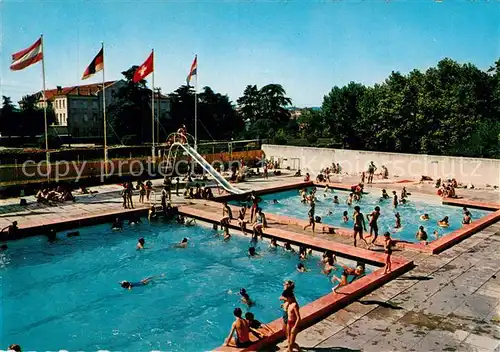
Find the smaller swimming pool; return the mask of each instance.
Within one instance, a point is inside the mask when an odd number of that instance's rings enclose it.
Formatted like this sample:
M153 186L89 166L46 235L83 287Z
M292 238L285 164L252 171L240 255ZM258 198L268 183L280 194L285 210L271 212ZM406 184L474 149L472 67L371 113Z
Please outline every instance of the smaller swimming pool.
M463 227L461 222L463 217L461 207L443 205L427 196L415 195L410 195L406 204L400 205L395 209L392 204L392 199L381 200L380 194L372 193L364 194L359 203L353 202L352 206L347 206L347 199L350 192L330 189L327 193L324 188L317 187L316 215L321 217L323 223L334 226L349 229L353 228L352 214L355 205L359 205L364 216L371 213L377 205L381 208L381 214L378 223L380 236L386 231L390 232L393 238L411 242L419 242L414 238L419 226L423 226L429 237L428 242L435 240L433 232L438 231L440 237ZM301 202L298 189L268 194L262 196L263 200L260 205L265 212L307 220L308 216L309 205ZM472 214L473 221L485 216L492 212L485 210L469 209ZM437 222L446 216L449 216L449 228L438 227ZM402 226L400 229L395 229L395 212L400 213ZM344 211L348 211L349 221L345 224L342 217ZM425 213L429 214L430 219L426 221L420 220L420 216ZM333 204L334 195L338 197L340 204ZM277 204L273 204L273 200L278 200ZM237 201L231 203L239 205ZM368 220L366 226L369 231ZM387 191L391 195L391 190Z

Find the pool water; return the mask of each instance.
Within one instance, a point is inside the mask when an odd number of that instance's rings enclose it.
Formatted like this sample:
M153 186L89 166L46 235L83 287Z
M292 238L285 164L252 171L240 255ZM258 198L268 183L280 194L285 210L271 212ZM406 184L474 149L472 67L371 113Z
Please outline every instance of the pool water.
M351 207L346 204L349 191L329 190L326 194L323 188L317 188L315 215L321 217L323 223L339 227L353 229L352 215L354 206L359 205L365 218L368 231L369 227L366 215L371 213L375 206L380 206L381 214L378 221L379 237L386 231L390 231L392 238L413 242L417 242L415 235L421 224L427 232L429 242L435 239L433 233L436 229L440 236L445 235L462 227L461 223L463 216L461 207L443 205L428 197L410 195L406 204L400 205L395 210L392 204L392 198L381 200L381 194L368 193L364 195L357 205L354 201ZM265 212L302 219L308 219L309 204L302 204L298 189L274 193L262 196L263 200L260 205ZM473 221L479 219L491 212L484 210L470 209ZM446 216L449 217L449 228L438 227L437 222ZM402 228L395 229L395 212L400 212ZM344 224L342 217L344 211L348 211L349 221ZM425 213L429 214L430 219L426 221L420 220L420 216ZM333 196L338 196L339 204L333 204ZM278 200L278 204L273 204L274 199ZM391 189L387 192L392 195ZM332 214L328 215L331 210ZM400 194L398 191L398 199Z
M237 294L243 286L257 305L249 310L262 322L269 322L281 316L279 297L284 279L294 279L299 305L305 305L330 292L332 287L331 281L320 272L319 257L313 256L304 263L312 272L300 273L296 272L297 256L282 251L270 252L265 241L259 244L260 257L252 259L246 256L249 245L249 238L234 235L228 244L215 235L215 231L202 226L186 227L162 223L150 224L144 223L135 227L126 226L122 232L111 232L108 225L93 226L80 229L81 237L66 238L60 233L61 240L51 244L42 236L9 243L9 249L0 255L0 285L2 295L1 346L17 343L25 350L92 350L137 351L153 350L206 351L221 345L229 332L235 307L245 308ZM166 278L129 291L121 288L119 282L123 280L138 281L146 277L166 273ZM190 242L188 249L173 249L172 244L180 241L187 236ZM134 250L139 236L146 238L146 251Z

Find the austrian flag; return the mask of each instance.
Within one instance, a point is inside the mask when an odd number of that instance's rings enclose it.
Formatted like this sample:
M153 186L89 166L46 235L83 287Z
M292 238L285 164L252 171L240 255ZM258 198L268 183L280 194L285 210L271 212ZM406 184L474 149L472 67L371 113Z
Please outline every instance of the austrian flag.
M13 54L12 57L12 61L10 69L14 71L21 70L42 60L43 59L42 40L41 36L35 43L28 48Z
M140 81L150 74L154 69L154 52L151 52L150 56L149 56L143 64L138 68L134 74L133 78L133 82L136 83Z

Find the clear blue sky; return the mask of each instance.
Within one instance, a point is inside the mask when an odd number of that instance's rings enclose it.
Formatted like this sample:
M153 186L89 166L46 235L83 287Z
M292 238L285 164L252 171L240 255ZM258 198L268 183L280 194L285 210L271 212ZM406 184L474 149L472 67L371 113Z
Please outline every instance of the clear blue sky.
M431 0L397 1L271 1L230 1L146 0L142 1L14 0L0 0L1 23L0 61L1 93L18 101L21 96L41 89L41 64L14 73L9 70L11 54L28 46L44 32L47 88L101 81L100 75L84 82L80 80L83 71L100 48L101 40L105 43L106 79L120 79L122 71L134 64L141 64L154 46L156 57L155 85L170 93L184 82L195 53L199 56L199 86L210 85L215 91L228 94L234 102L241 94L247 84L281 83L296 106L320 106L324 95L334 86L354 81L370 84L381 81L393 70L405 73L415 68L425 70L446 56L461 62L471 62L484 69L500 57L500 1L478 1L443 0L439 3Z

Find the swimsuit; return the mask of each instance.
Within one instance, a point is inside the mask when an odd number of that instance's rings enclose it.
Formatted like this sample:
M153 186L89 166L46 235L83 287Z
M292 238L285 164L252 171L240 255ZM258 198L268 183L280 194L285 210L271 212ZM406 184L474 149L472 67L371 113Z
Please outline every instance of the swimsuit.
M286 324L288 324L288 314L287 310L284 310L283 316L282 319L283 317L283 322Z

